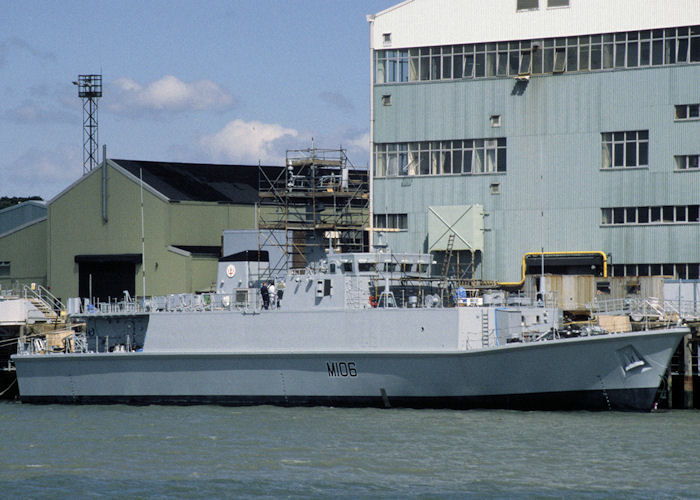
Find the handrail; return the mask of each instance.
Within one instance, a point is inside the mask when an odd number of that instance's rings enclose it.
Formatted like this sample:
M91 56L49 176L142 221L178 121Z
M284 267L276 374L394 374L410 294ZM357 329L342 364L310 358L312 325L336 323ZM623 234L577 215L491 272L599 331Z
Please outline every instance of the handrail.
M105 302L98 301L72 315L80 317L105 314L137 314L167 312L186 312L237 311L247 314L260 312L263 307L261 298L259 294L247 292L244 298L235 293L231 294L209 293L199 294L183 293L149 297L133 297L128 300Z
M643 317L653 316L657 316L661 318L669 318L674 315L683 320L696 320L700 319L700 303L692 300L664 300L654 297L648 297L646 298L634 298L595 300L591 303L586 305L592 314L609 313L615 313L635 315L639 315Z
M23 285L24 297L25 299L34 298L41 301L54 311L64 311L66 308L64 304L47 289L41 285L34 285L30 286L26 285Z

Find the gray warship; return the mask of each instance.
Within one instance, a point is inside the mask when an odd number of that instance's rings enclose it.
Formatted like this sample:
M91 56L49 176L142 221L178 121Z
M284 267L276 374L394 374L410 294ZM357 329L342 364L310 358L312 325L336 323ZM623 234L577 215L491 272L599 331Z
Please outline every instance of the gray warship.
M364 253L331 253L310 267L292 272L276 283L282 299L265 307L250 266L260 265L247 257L220 259L216 293L131 300L93 305L73 302L72 318L85 324L83 332L70 330L52 339L21 340L17 355L12 356L18 378L20 398L23 403L223 404L228 405L308 405L433 408L499 408L529 410L651 410L671 357L688 328L668 325L660 329L615 333L593 328L572 332L562 331L562 311L539 304L495 305L459 296L453 307L444 307L440 296L420 289L421 273L430 265L430 254L395 255L387 250Z

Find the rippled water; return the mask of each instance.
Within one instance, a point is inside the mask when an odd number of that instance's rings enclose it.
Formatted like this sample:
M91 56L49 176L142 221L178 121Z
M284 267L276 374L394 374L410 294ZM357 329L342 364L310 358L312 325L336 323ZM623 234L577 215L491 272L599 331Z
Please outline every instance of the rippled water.
M224 407L36 406L1 402L2 454L0 460L0 494L3 498L114 497L180 498L203 497L477 497L481 498L526 497L653 498L699 497L700 481L696 467L700 450L700 411L674 411L645 414L625 413L405 410L252 407L236 408Z

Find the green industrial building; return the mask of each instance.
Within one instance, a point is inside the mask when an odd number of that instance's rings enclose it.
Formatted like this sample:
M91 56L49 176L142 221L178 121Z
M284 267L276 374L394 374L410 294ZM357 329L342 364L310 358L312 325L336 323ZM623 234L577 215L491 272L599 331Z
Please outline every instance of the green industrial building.
M257 217L259 172L261 168L275 175L282 167L155 162L107 159L98 167L87 173L47 203L47 217L0 235L0 259L8 271L0 283L6 288L33 282L48 286L55 296L65 299L71 297L122 298L125 291L134 296L188 293L211 289L215 282L218 259L221 255L223 230L254 229Z
M20 284L29 284L33 283L46 286L47 238L46 234L47 222L47 208L43 202L31 200L0 210L0 294L21 286Z

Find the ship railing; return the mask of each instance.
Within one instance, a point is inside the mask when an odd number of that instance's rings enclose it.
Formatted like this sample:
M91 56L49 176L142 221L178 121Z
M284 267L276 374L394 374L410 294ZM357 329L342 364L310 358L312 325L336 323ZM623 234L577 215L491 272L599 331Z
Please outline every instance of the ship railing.
M61 337L61 343L57 343L55 339L52 341L46 335L40 334L21 336L17 341L17 355L23 355L46 354L71 352L74 353L88 353L88 343L85 333L73 331L70 335Z
M682 320L693 321L700 319L700 307L696 301L690 300L665 300L655 297L648 297L644 298L627 298L596 300L587 305L592 316L597 314L628 315L635 321L640 321L644 319L655 319L669 322Z
M46 347L46 338L32 337L30 338L21 338L18 340L17 353L19 355L26 355L39 353L45 351Z
M230 294L211 293L197 294L172 294L165 296L156 296L145 298L141 297L127 298L121 301L99 302L80 312L84 314L91 315L95 314L100 315L130 314L156 312L187 312L236 311L246 313L258 313L262 308L262 299L255 289L241 288Z
M84 333L74 333L71 340L72 344L73 352L80 353L88 353L88 344L87 339Z
M0 300L10 299L14 299L19 298L19 295L12 289L0 289Z
M595 299L590 303L586 305L592 316L599 314L627 314L630 309L632 299L609 299L601 300Z

